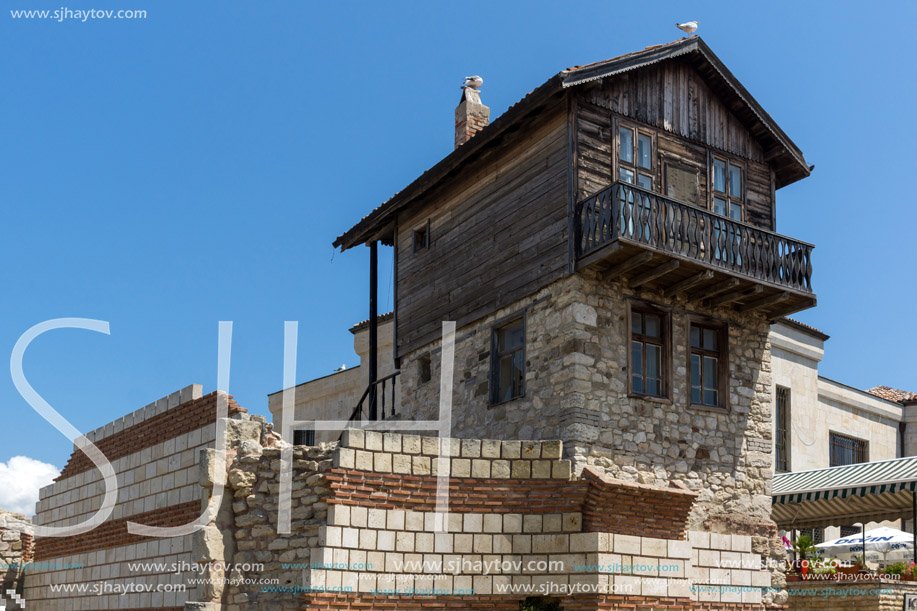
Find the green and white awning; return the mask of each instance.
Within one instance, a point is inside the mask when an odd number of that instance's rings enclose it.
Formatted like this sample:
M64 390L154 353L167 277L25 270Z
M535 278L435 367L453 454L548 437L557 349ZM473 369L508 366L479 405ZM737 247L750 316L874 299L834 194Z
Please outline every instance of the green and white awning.
M806 528L845 525L861 522L892 520L912 517L914 492L917 487L917 456L897 459L799 472L775 474L772 487L772 517L781 529Z

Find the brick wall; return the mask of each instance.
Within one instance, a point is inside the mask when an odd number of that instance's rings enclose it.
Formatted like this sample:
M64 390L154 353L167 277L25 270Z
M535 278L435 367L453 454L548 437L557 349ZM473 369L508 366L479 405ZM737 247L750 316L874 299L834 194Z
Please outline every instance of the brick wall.
M588 468L580 478L573 475L558 441L530 442L431 438L350 430L338 448L294 448L292 533L276 534L280 450L250 446L231 462L229 479L233 489L234 564L263 562L257 570L236 572L241 585L231 585L205 609L325 609L348 608L409 609L433 608L516 609L526 590L564 588L571 593L561 595L565 609L629 609L644 608L762 610L762 589L771 583L749 536L684 530L695 494L678 486L663 487L617 481ZM442 523L435 512L437 474L448 473L449 508ZM515 460L531 462L528 477L511 477ZM674 527L649 521L669 510ZM264 592L265 583L290 589L286 592ZM706 585L709 589L692 591L691 584Z
M178 526L195 520L201 513L201 492L198 463L200 451L215 444L217 392L203 396L199 384L185 388L87 434L112 463L119 486L116 506L108 520L91 532L75 536L38 538L35 543L35 566L25 577L25 597L30 609L180 609L194 592L178 591L187 585L193 540L190 535L165 539L143 537L127 533L127 521L154 526ZM75 452L55 483L41 490L34 523L46 526L65 526L83 522L99 509L105 490L100 473L82 453ZM83 593L51 591L50 585L87 584L91 589ZM250 420L244 410L227 397L232 422ZM118 588L146 586L172 591L132 592L122 595ZM163 566L130 567L133 562L158 563Z

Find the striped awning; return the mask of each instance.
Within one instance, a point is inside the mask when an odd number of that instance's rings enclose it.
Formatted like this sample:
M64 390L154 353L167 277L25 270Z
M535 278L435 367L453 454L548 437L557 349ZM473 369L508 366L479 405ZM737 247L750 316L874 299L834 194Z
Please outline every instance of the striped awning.
M800 472L775 474L772 487L772 517L781 529L807 528L844 525L860 522L891 520L912 517L914 492L917 487L917 456Z

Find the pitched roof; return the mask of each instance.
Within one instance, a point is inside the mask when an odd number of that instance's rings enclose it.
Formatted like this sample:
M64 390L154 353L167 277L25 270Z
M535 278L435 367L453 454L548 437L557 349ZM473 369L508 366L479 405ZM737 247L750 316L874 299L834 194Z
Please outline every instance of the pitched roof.
M917 393L893 388L886 386L877 386L867 390L868 393L872 394L884 399L900 403L917 400Z
M374 210L348 231L336 238L332 245L343 251L371 240L379 239L380 232L392 219L393 214L442 180L514 127L524 118L569 88L681 56L692 58L694 66L724 100L729 108L762 143L770 158L780 169L776 180L778 189L809 175L809 166L798 148L704 42L699 36L691 36L606 60L569 68L556 74L507 109L503 114L408 185Z

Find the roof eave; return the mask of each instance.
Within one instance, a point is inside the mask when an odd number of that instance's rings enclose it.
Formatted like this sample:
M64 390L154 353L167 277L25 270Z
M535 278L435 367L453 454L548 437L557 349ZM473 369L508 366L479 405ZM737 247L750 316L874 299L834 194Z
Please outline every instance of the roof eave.
M410 184L368 215L348 231L334 240L333 246L344 251L364 243L381 230L395 213L414 199L436 184L456 168L487 146L514 125L516 121L538 107L555 94L562 91L561 80L563 72L553 76L510 108L499 117L475 135L472 139L449 154Z

